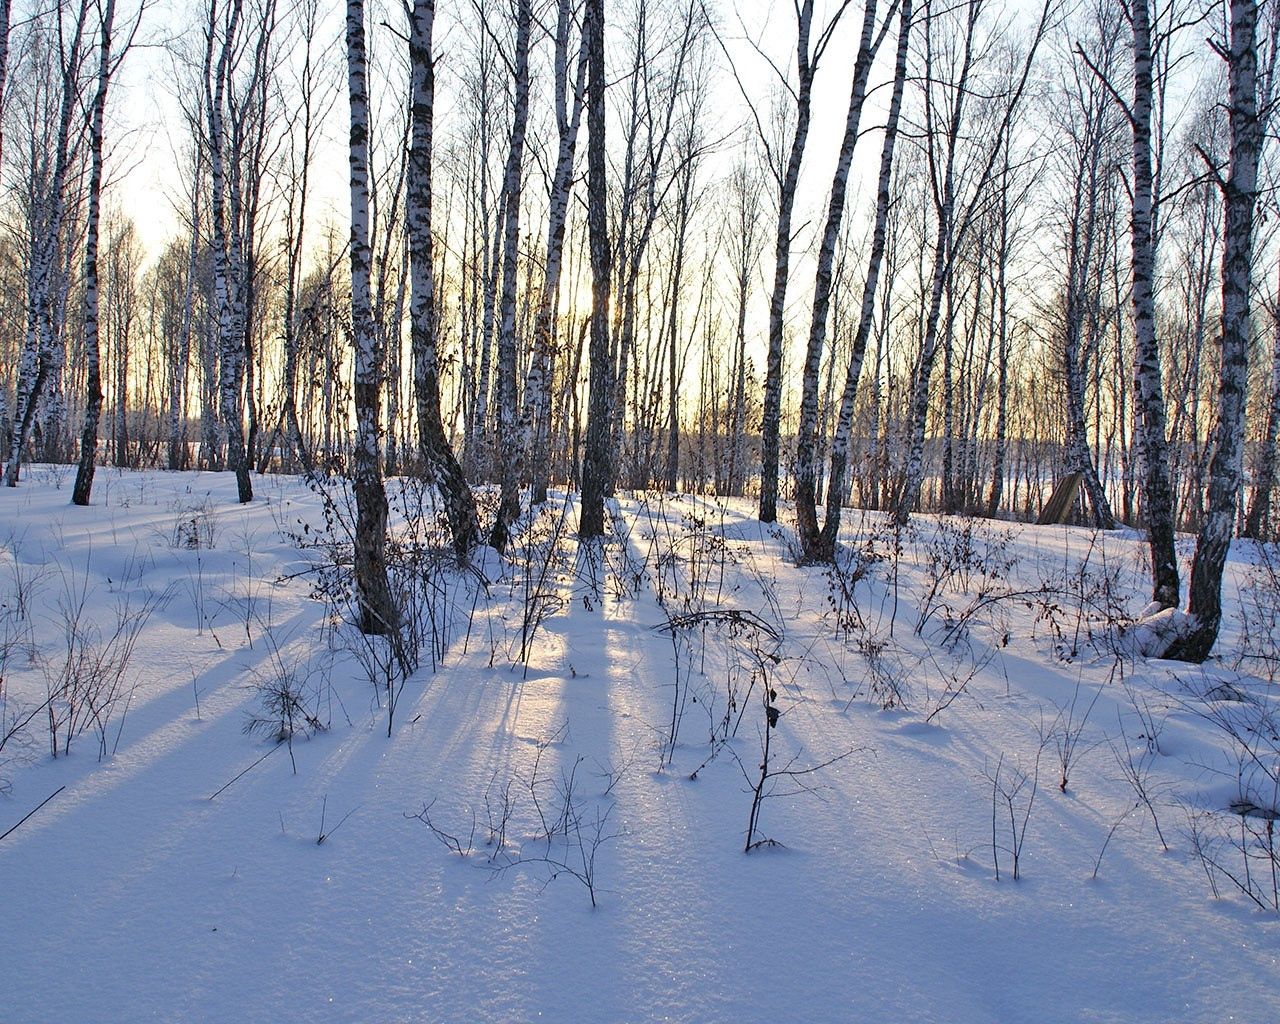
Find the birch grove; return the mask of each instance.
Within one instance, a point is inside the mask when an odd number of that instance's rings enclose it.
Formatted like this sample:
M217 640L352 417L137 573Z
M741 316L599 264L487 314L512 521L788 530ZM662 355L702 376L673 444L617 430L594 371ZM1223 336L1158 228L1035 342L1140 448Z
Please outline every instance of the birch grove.
M482 545L509 558L544 504L577 506L579 537L612 543L611 501L653 491L716 495L780 530L801 562L837 562L846 550L850 507L888 513L900 527L919 513L1038 520L1061 483L1080 484L1056 517L1098 530L1139 529L1151 552L1151 614L1173 609L1189 623L1170 652L1203 661L1222 629L1219 596L1229 547L1239 535L1270 544L1280 528L1280 241L1266 212L1276 170L1268 148L1280 2L1038 4L1013 10L982 0L939 6L912 0L805 0L781 9L684 0L414 0L400 9L254 0L204 0L161 27L155 7L118 8L118 0L2 0L0 13L0 365L0 432L6 485L16 488L28 465L77 465L72 501L90 504L99 463L234 473L240 502L267 493L256 476L301 471L319 489L350 481L353 573L363 629L390 634L401 628L385 561L397 527L387 497L417 479L456 559L482 561ZM156 144L123 100L138 75L156 83L167 145ZM135 164L166 164L154 213L139 217Z

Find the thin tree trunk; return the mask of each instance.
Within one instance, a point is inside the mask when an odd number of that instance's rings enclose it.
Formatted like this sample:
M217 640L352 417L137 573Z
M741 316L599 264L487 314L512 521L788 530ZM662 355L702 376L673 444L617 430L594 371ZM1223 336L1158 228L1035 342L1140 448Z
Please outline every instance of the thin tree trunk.
M1277 441L1280 436L1280 306L1278 306L1272 322L1273 342L1272 362L1270 375L1267 419L1260 445L1259 465L1251 503L1242 536L1260 540L1267 538L1271 531L1271 507L1277 467Z
M587 198L589 243L592 277L592 308L589 349L590 359L587 426L583 447L581 507L578 532L581 540L604 536L605 530L604 500L612 475L609 433L613 385L609 338L611 264L607 219L607 196L605 174L605 119L604 0L585 0L584 38L589 60L587 95L588 145Z
M1248 352L1250 337L1250 292L1254 213L1257 194L1261 134L1257 105L1256 0L1230 0L1229 102L1230 164L1224 187L1224 242L1222 262L1222 302L1221 370L1213 456L1211 462L1206 515L1197 540L1189 591L1190 632L1175 642L1165 656L1200 663L1207 658L1217 638L1222 617L1221 590L1223 571L1234 528L1242 489L1242 461L1248 378Z
M559 142L557 160L551 187L543 284L533 329L533 348L526 380L521 419L521 452L530 453L527 476L531 484L531 500L535 505L546 501L550 474L549 429L551 371L556 335L556 314L563 263L564 238L567 223L577 137L579 132L586 84L587 48L580 39L578 60L573 86L569 85L567 68L569 36L574 14L569 0L559 0L555 53L555 100Z
M410 240L410 314L414 388L419 446L427 471L439 489L458 557L466 557L478 542L479 532L474 498L444 431L440 400L433 248L431 229L433 199L431 181L434 99L434 65L432 52L435 0L415 0L410 18L409 59L411 82L412 131L407 176L406 216Z
M1178 605L1179 579L1174 542L1173 497L1169 481L1167 432L1160 353L1156 333L1153 281L1155 262L1155 239L1152 222L1153 192L1151 137L1152 95L1152 59L1148 0L1131 0L1134 59L1134 101L1130 112L1133 135L1133 182L1131 224L1132 254L1132 290L1136 356L1135 379L1140 447L1144 466L1143 514L1149 530L1153 572L1153 601L1165 609Z
M810 51L810 36L814 6L813 0L805 0L797 5L797 122L784 172L779 182L774 278L769 311L769 330L761 432L761 479L759 517L762 522L776 522L777 512L782 386L782 364L786 294L789 279L793 213L797 186L811 119L811 96L813 79L817 69L817 58Z
M78 78L81 70L83 35L89 5L88 0L81 1L75 25L66 49L61 51L62 71L60 112L54 152L54 167L46 197L47 209L31 211L32 232L28 295L29 308L26 340L19 367L19 378L9 456L4 478L5 486L16 487L22 458L31 435L41 398L47 385L56 391L61 369L55 351L56 313L53 291L59 247L62 243L67 203L66 190L71 161L71 129L80 98Z
M518 279L519 221L523 164L529 105L529 56L532 19L532 0L518 0L513 90L514 98L510 146L503 184L504 208L502 278L498 343L497 408L498 431L496 451L500 485L499 504L489 539L490 544L499 551L505 550L509 537L509 528L520 512L520 450L522 438L518 432L518 397L516 359L516 308Z
M808 344L802 377L802 393L795 468L795 492L797 531L804 559L813 560L819 556L819 530L816 505L819 385L819 374L826 337L833 287L833 264L847 197L848 179L855 147L858 140L867 83L875 56L892 20L892 8L880 32L876 33L877 0L866 0L862 30L856 58L844 133L833 179L825 228L819 250Z
M98 232L103 170L103 123L112 67L112 34L116 0L106 0L101 20L98 80L92 110L90 132L90 155L91 163L87 200L88 204L84 264L85 281L83 329L87 368L87 398L81 442L80 458L72 495L72 503L83 506L89 504L94 474L99 422L103 403L99 343Z
M875 302L887 239L887 225L891 199L892 170L906 75L907 57L913 14L913 0L901 0L893 86L880 159L875 220L858 322L841 398L840 407L832 440L824 525L806 555L813 559L829 561L834 558L840 523L843 497L847 487L846 480L858 383L875 316Z
M351 212L350 256L352 320L354 346L353 389L356 423L356 435L352 467L352 484L356 500L357 516L354 540L354 573L360 613L359 628L366 634L392 634L398 626L398 616L388 583L384 552L388 512L379 459L379 429L382 362L373 322L370 287L369 206L368 175L369 120L363 0L347 0L346 31L350 113L349 157Z
M237 315L236 281L240 278L229 252L228 221L226 206L227 179L224 151L225 142L224 121L225 95L242 7L242 0L231 0L231 9L216 67L213 62L214 42L216 35L216 7L211 9L205 67L209 137L208 141L212 186L213 243L215 290L218 308L220 366L218 388L221 417L227 434L226 467L236 475L239 502L252 501L252 488L245 448L242 397L245 353L240 319Z

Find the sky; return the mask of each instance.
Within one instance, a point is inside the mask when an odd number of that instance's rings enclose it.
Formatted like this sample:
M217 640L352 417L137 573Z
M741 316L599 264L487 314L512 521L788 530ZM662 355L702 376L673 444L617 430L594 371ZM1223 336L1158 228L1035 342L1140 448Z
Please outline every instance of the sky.
M176 64L167 44L186 34L186 45L198 45L197 6L183 0L161 0L148 11L140 45L129 56L118 80L112 102L118 142L112 158L113 200L133 219L148 253L154 255L180 231L178 210L183 203L180 176L185 129L176 95ZM798 198L799 220L808 219L824 206L844 124L860 9L850 8L834 38L815 81L812 128ZM751 40L779 66L789 70L794 63L794 17L789 6L757 2L719 6L720 35L736 66L743 85L765 109L777 76L753 49ZM346 217L345 98L339 97L329 120L327 144L313 178L320 208L344 225ZM748 109L718 47L713 44L716 65L711 106L727 113L713 119L715 129L727 134L750 121ZM860 144L851 187L856 191L861 177L873 175L879 147L872 138ZM710 176L726 175L740 151L735 144L742 132L737 132L707 164ZM326 38L335 71L343 57L336 5L330 4ZM437 117L438 136L448 136L455 107L448 99L448 73L441 75L441 110ZM442 2L438 46L446 62L454 59L449 49L457 29L447 28L448 10ZM864 125L883 114L886 90L873 97ZM385 27L373 44L395 45ZM830 16L833 4L820 4L818 18ZM890 37L883 50L891 58L893 41Z

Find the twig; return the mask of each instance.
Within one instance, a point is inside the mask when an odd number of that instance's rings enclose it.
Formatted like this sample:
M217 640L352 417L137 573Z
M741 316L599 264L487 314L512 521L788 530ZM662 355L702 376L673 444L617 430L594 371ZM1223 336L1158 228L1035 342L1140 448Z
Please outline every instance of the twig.
M55 797L66 788L65 785L60 787L52 793L20 820L2 835L0 835L0 841L2 841L15 831Z
M273 753L285 744L278 743L273 746L265 753L208 798L211 802L213 800L264 760Z

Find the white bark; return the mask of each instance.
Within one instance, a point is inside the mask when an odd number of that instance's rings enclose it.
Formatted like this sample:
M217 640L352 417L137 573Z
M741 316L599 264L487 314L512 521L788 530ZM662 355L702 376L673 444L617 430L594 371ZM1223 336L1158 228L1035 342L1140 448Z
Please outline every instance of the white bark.
M60 55L62 61L60 111L52 158L53 170L40 202L31 211L31 250L28 280L28 318L26 338L20 364L9 456L3 480L8 487L16 486L21 463L45 389L60 396L61 363L66 351L60 347L59 297L55 292L63 256L64 222L68 204L68 176L74 158L72 128L80 100L79 79L84 54L83 42L89 2L81 0L74 26ZM52 410L54 426L63 419L56 398Z
M587 99L588 137L588 167L587 196L593 303L590 327L590 368L587 427L584 441L579 539L602 537L605 532L604 498L612 473L609 443L612 390L612 368L609 349L609 315L611 272L607 217L607 198L605 174L605 82L603 0L585 0L584 43L587 47L589 60Z
M503 183L503 248L497 379L497 457L500 485L499 505L489 543L499 551L505 550L510 525L520 513L519 485L521 437L518 432L518 396L516 361L516 312L519 245L519 220L529 100L529 56L532 21L532 0L518 0L513 85L513 109L510 145Z
M1166 609L1178 605L1179 581L1174 543L1173 496L1169 481L1167 433L1160 350L1156 336L1154 292L1155 242L1153 223L1153 186L1151 146L1152 78L1151 36L1148 0L1131 0L1134 58L1134 100L1129 112L1133 133L1133 174L1131 220L1132 274L1136 365L1134 377L1139 429L1139 446L1144 469L1143 514L1148 526L1153 568L1153 600Z
M406 220L409 237L410 315L414 389L419 445L426 468L440 489L450 524L455 550L464 558L478 542L478 527L474 500L458 462L445 435L440 407L439 374L436 341L435 287L432 233L432 193L431 178L434 100L434 67L432 49L435 0L415 0L410 16L409 61L411 87L411 137L406 182Z
M795 470L797 529L804 556L810 560L818 557L819 529L816 508L819 378L831 303L834 259L845 208L849 175L855 147L859 137L862 113L872 64L892 22L895 4L877 33L876 23L877 2L866 0L859 46L856 57L844 132L832 185L826 223L819 250L808 344L802 375L802 390Z
M819 537L813 539L811 558L831 559L834 555L841 515L841 504L844 493L858 383L875 316L875 302L886 243L894 155L906 75L908 49L913 17L913 0L902 0L899 12L899 24L893 86L880 159L875 220L857 327L850 359L847 369L831 449L825 520Z
M782 357L786 295L790 270L790 253L793 233L792 224L796 189L810 126L812 85L821 55L822 45L811 51L810 36L814 7L814 0L804 0L795 7L797 18L797 54L796 125L785 166L778 177L778 215L775 242L774 279L769 308L769 330L761 432L761 473L759 517L763 522L776 522L777 510L782 386Z
M555 105L558 136L557 158L550 189L544 278L534 325L533 348L526 380L521 419L521 451L529 453L529 474L533 503L545 502L549 476L550 397L551 370L556 333L556 307L559 298L564 246L576 145L582 115L587 69L587 48L580 39L578 60L572 85L568 77L568 52L573 13L570 0L559 0L555 47Z
M1251 332L1250 297L1254 214L1258 190L1258 170L1262 140L1257 105L1256 0L1229 0L1230 38L1228 57L1230 138L1229 170L1222 187L1225 206L1222 269L1222 319L1220 379L1206 515L1198 537L1191 575L1188 611L1193 622L1192 629L1167 652L1167 656L1200 662L1207 658L1217 638L1222 615L1221 592L1223 570L1234 529L1242 486L1242 461L1248 378L1248 352Z
M243 417L243 395L245 357L237 282L241 279L239 253L232 251L227 208L228 184L224 122L226 92L244 0L232 0L221 38L221 47L217 48L218 9L215 0L211 3L205 59L205 78L208 158L211 174L212 239L215 293L218 310L218 339L219 367L218 388L220 417L227 436L226 467L236 474L239 500L244 503L252 499L252 491L245 449ZM214 55L216 47L219 53L215 64Z
M98 241L100 204L103 174L103 125L112 69L112 35L116 0L106 0L101 19L98 80L91 114L90 135L90 153L91 165L87 196L88 210L85 245L84 338L87 366L87 400L81 440L80 460L72 496L73 504L86 505L90 502L98 440L98 429L103 400L98 329Z
M1038 47L1044 37L1052 9L1052 0L1045 1L1023 62L1004 99L1004 112L996 130L981 142L988 147L968 185L967 195L959 196L956 161L966 114L966 91L975 60L977 23L984 10L984 0L968 0L965 10L961 61L954 81L940 84L944 90L941 113L945 120L944 129L934 123L934 92L926 87L926 130L935 218L935 236L923 341L908 406L908 449L902 487L894 514L898 522L905 522L918 503L924 474L924 446L933 366L939 342L939 324L944 288L960 251L986 199L985 194L1015 115L1020 107ZM925 19L926 81L933 82L935 70L931 15Z
M381 472L379 442L382 357L374 328L370 292L369 139L369 110L363 0L348 0L346 17L346 33L350 118L349 151L351 222L350 237L351 309L354 352L353 379L356 432L352 468L352 483L358 511L354 539L354 571L360 615L359 627L366 633L384 634L393 633L399 623L388 585L384 554L388 509Z

